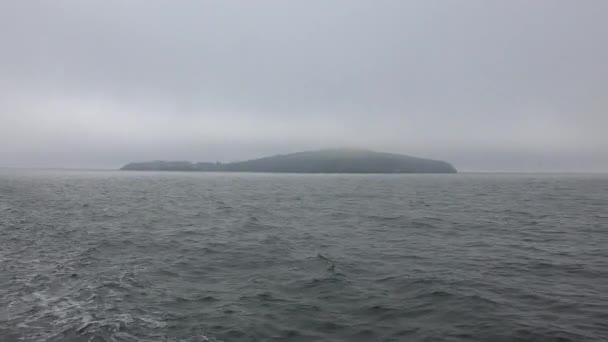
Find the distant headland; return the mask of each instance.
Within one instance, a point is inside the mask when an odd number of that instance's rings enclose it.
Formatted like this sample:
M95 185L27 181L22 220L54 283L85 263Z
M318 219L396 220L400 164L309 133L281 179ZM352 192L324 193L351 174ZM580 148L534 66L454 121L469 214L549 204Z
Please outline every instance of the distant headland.
M151 171L163 171L252 172L301 173L457 173L456 169L448 162L421 158L397 154L358 149L325 149L327 150L309 151L267 157L245 161L225 163L200 162L194 163L186 161L156 161L129 163L122 167L121 170Z

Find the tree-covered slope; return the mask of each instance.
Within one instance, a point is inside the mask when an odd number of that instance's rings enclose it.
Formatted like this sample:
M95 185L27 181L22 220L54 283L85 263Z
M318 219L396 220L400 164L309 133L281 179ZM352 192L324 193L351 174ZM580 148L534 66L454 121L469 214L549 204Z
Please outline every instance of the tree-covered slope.
M453 173L457 172L455 168L447 162L396 154L354 149L327 149L329 150L309 151L268 157L240 162L226 163L202 163L158 161L126 164L122 170L212 171L255 172L317 173Z

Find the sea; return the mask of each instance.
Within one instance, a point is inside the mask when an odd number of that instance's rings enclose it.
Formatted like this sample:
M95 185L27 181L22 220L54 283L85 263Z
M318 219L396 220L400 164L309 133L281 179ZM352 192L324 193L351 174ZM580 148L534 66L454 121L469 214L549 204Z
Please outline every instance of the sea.
M2 169L0 173L0 342L17 342L256 341L608 341L608 174L503 174L395 175L205 173Z

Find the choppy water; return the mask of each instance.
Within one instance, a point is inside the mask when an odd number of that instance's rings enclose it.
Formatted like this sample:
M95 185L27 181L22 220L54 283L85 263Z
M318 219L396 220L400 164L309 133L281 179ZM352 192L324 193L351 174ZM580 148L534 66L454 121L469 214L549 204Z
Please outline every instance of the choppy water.
M302 175L38 171L0 170L0 341L486 341L605 341L608 337L608 175Z

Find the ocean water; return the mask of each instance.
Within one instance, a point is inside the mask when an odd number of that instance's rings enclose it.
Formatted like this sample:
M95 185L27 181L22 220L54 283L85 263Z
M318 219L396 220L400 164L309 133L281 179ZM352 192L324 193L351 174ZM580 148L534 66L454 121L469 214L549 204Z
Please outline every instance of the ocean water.
M328 175L122 172L118 171L43 171L1 170L0 175L0 341L360 341L608 341L608 175L457 174L453 175Z

